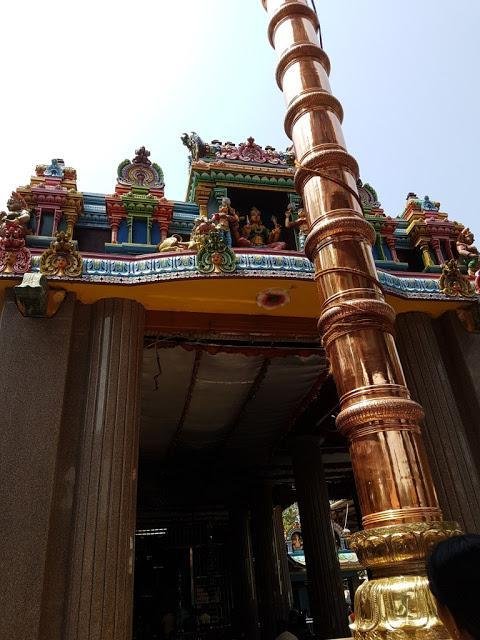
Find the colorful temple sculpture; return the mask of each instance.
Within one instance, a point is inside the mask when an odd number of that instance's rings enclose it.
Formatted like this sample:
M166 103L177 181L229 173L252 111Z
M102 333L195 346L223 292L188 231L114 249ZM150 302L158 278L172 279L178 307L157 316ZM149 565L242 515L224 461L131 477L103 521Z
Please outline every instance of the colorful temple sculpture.
M119 248L134 253L142 253L155 250L155 246L162 240L166 239L173 211L173 205L164 196L163 172L157 164L150 161L150 152L143 147L137 150L132 162L125 160L119 165L117 175L117 183L114 194L105 198L106 211L111 231L111 242L106 244L106 251L118 252Z
M27 204L20 194L13 192L7 203L8 212L0 212L0 269L3 273L14 274L24 273L29 270L31 263L31 256L30 252L26 247L26 237L28 233L28 224L30 221L30 213L27 209Z
M444 213L438 202L410 193L400 211L385 213L374 188L360 179L357 163L347 152L341 129L342 107L329 90L329 59L318 43L318 17L305 0L263 0L269 19L269 37L279 56L277 79L287 101L286 128L294 146L282 152L249 138L244 142L206 142L195 132L181 136L190 158L186 200L169 200L163 171L143 145L114 170L108 195L77 191L77 172L58 158L37 166L27 186L17 186L0 217L0 377L2 381L0 486L2 514L0 637L12 640L148 640L155 638L273 640L293 605L304 610L317 639L418 640L446 637L427 586L423 564L434 542L462 531L480 532L480 311L480 255L470 230Z
M63 159L53 159L49 165L36 165L35 176L32 177L28 186L18 188L16 192L23 197L32 213L31 226L32 235L35 239L33 246L45 246L58 231L64 231L71 236L83 206L82 194L77 191L76 181L77 177L75 169L65 166Z

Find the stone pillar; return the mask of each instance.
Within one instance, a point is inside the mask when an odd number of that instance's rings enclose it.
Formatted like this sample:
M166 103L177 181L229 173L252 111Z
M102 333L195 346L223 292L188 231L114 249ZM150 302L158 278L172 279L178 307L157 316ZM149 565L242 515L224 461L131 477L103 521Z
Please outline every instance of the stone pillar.
M67 374L62 426L59 442L56 466L56 478L50 518L50 529L49 544L45 568L45 578L39 640L64 640L63 627L65 611L65 594L68 584L74 511L75 491L80 437L83 427L85 400L85 393L90 361L90 328L91 306L76 303L73 322L69 364Z
M144 313L143 307L134 301L111 299L97 302L92 308L90 364L85 403L85 416L81 442L73 536L72 556L65 633L65 640L127 640L131 635L134 541L138 444L140 382Z
M281 598L280 605L283 619L288 619L288 614L293 604L293 596L289 570L287 553L282 515L283 511L282 507L277 505L273 510L273 517L275 536L277 560L280 578L280 594Z
M230 516L232 544L231 548L233 588L234 592L234 608L236 615L236 626L245 633L246 638L256 640L260 637L258 618L258 606L255 587L255 579L252 552L252 544L250 532L250 516L247 508L240 505L231 510Z
M478 370L480 359L480 309L473 306L469 309L448 312L434 322L439 341L442 346L441 351L457 403L465 428L471 450L476 462L476 468L480 470L480 422L478 418L480 414L480 377ZM462 323L458 314L462 314L464 318Z
M268 482L258 487L253 498L252 516L255 563L255 569L259 607L259 614L262 631L262 640L270 640L276 637L279 624L283 618L283 613L279 606L281 599L281 592L277 559L273 518L272 486Z
M346 637L350 635L347 622L347 615L336 547L332 532L330 506L318 437L312 436L302 436L294 439L292 449L296 491L302 527L311 611L314 621L315 632L320 639Z
M456 399L443 359L431 319L424 313L413 312L399 315L397 319L397 344L408 383L413 395L425 408L424 436L441 507L447 518L459 522L464 530L470 532L480 532L480 480L478 468L475 462ZM442 349L447 346L442 343Z
M0 371L1 399L0 422L0 492L1 516L0 572L2 583L0 594L0 637L12 640L36 639L41 637L41 620L45 602L53 585L49 583L49 550L53 544L59 554L63 554L67 532L55 530L55 519L50 519L55 499L57 470L65 404L67 396L67 375L69 364L75 306L75 297L69 294L54 318L24 318L18 310L13 297L8 291L0 318ZM52 639L59 622L58 618L50 621Z

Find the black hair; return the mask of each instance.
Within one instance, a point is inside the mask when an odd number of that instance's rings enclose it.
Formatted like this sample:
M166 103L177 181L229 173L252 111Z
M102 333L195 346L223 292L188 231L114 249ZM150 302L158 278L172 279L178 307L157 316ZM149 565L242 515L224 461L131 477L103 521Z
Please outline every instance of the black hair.
M436 545L427 561L427 572L430 588L437 601L448 609L458 627L467 632L476 640L480 640L480 609L479 605L480 593L480 535L470 534L448 538Z
M294 633L302 630L306 628L306 622L305 615L294 608L289 611L287 625L287 630Z

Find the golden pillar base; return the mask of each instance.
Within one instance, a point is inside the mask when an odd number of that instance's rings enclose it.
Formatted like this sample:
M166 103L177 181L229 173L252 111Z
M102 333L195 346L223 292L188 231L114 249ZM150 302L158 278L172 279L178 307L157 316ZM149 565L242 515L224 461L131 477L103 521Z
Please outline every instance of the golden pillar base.
M442 522L423 522L382 527L360 531L351 537L350 546L357 554L361 564L372 571L374 577L360 586L355 595L355 622L351 626L355 640L416 640L445 639L450 636L437 616L435 601L430 591L425 571L425 559L433 546L441 540L462 533L456 523Z
M449 635L437 615L435 603L429 589L427 577L423 576L409 576L404 576L381 578L365 582L360 586L355 595L355 621L351 627L355 639L370 640L411 640L448 639Z

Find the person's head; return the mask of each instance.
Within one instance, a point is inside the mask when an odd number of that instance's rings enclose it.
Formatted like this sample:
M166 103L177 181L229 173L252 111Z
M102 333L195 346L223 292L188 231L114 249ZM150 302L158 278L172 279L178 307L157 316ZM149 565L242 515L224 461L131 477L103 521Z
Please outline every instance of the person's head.
M427 561L427 572L430 589L436 599L439 616L454 640L480 640L480 609L479 605L480 589L480 535L469 534L446 539L438 544L433 550Z
M287 630L291 632L299 631L305 628L305 618L303 614L297 610L293 609L290 610L288 615Z
M474 240L474 236L473 234L468 227L463 229L462 229L459 235L459 241L469 245L473 244Z
M250 212L250 220L254 222L255 223L260 223L261 221L261 212L256 207L252 207L251 211Z
M301 534L297 532L294 532L291 537L292 544L292 548L296 549L300 549L303 548L303 540Z

